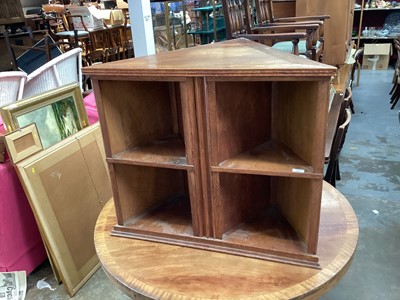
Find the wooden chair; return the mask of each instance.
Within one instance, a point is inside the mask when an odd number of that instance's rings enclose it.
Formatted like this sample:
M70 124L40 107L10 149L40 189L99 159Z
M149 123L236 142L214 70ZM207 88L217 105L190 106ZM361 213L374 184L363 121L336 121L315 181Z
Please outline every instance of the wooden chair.
M359 85L360 77L360 73L361 67L360 60L363 54L363 48L360 48L356 50L352 57L354 61L351 72L351 78L350 76L351 81L350 86L352 88L354 83L355 75L356 70L357 72L357 76L356 85L354 86L358 87Z
M107 61L107 55L105 50L101 49L97 49L97 50L92 51L84 55L83 60L85 66L91 66L95 64L106 63ZM92 90L92 84L91 80L89 76L84 76L83 83L84 81L84 91L88 91Z
M354 106L352 102L352 91L350 87L347 87L345 93L343 101L341 107L338 119L338 126L344 122L345 122L346 116L346 109L350 109L351 112L354 113Z
M120 47L112 47L112 48L108 48L104 50L105 52L105 61L108 62L116 61L121 59Z
M300 41L299 44L299 52L304 55L313 60L322 60L324 41L323 37L324 31L324 21L330 17L326 15L312 16L277 18L274 17L273 6L273 0L255 0L255 6L256 16L253 21L254 30L261 28L269 27L280 26L281 30L288 30L292 31L297 30L305 30L307 34L307 38ZM289 52L291 49L291 45L287 41L285 42L274 43L273 47L282 51Z
M49 34L45 34L42 39L38 41L34 39L32 31L30 27L27 28L29 36L30 45L25 45L13 44L12 40L7 31L3 32L4 39L11 63L12 69L16 71L21 69L27 73L30 73L43 64L49 61L62 53L58 46L67 44L70 50L78 46L76 43L62 42L55 42ZM24 53L24 55L19 56L17 55Z
M350 109L345 109L345 119L343 123L339 126L336 132L332 147L331 149L329 162L325 173L324 180L330 183L332 186L336 187L336 181L341 179L340 173L339 162L339 157L344 144L346 135L351 119L351 113Z
M122 59L134 58L135 56L133 43L131 40L130 42L126 42L123 47L123 54Z
M94 64L103 63L104 63L108 60L106 60L106 55L105 50L101 49L97 49L86 54L83 59L85 63L86 66L90 66Z
M52 38L62 46L63 51L67 51L70 48L74 48L80 43L81 48L85 51L85 46L87 43L89 36L88 32L80 30L75 30L69 26L67 16L64 5L52 4L44 5L42 7L44 14L44 19L48 33Z
M400 43L399 39L395 38L393 42L395 48L397 53L398 58L395 65L393 79L393 86L390 92L389 93L391 96L390 100L390 104L392 104L391 109L394 109L400 97Z
M103 49L107 48L109 44L108 33L105 27L97 29L88 29L84 23L83 16L79 15L66 14L65 17L66 21L66 25L69 31L74 30L78 30L78 34L81 33L79 36L81 43L84 47L84 54L98 49ZM81 24L83 27L76 27L75 24Z
M263 32L271 32L267 33L252 32L250 25L250 17L249 6L246 0L244 3L240 0L222 0L227 32L227 38L230 39L242 37L259 42L267 42L265 41L273 42L277 40L291 41L292 45L291 53L297 55L299 54L298 44L300 39L306 38L307 34L303 32L271 33L279 28L270 29L266 28Z
M122 11L124 15L124 21L123 38L123 43L122 47L123 51L122 52L123 54L122 59L129 58L134 58L134 50L131 32L130 15L129 10L126 8L122 8Z

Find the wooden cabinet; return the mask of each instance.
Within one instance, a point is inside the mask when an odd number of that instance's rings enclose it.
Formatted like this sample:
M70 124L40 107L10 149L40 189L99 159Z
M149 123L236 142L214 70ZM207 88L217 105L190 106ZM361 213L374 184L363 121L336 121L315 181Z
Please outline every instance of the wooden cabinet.
M335 68L272 49L266 46L243 39L237 39L177 51L85 68L84 73L90 75L94 83L94 88L111 176L118 223L111 234L142 239L315 267L318 267L317 243L323 175L325 137L331 76L335 75Z
M337 1L315 0L296 0L296 16L311 15L316 15L323 14L330 15L330 19L326 21L324 28L324 51L323 62L327 64L338 66L344 64L349 53L353 27L354 7L355 0L341 0Z
M21 4L19 0L0 0L0 25L10 24L17 23L25 22L24 14L22 8Z

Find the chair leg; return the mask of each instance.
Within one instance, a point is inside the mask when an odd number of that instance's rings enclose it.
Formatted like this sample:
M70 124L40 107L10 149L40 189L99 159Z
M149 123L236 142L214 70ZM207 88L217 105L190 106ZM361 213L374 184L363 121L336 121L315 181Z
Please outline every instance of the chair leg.
M349 104L351 111L352 114L355 114L355 110L354 105L352 100L352 96L349 100L350 100L349 103Z
M329 177L329 181L328 182L334 187L336 187L336 162L333 162L332 165L332 167L330 171Z
M399 89L399 93L397 93L395 98L391 101L392 104L391 109L395 109L394 108L396 105L400 97L400 87Z
M335 165L335 179L337 180L341 180L340 170L339 165L339 159L337 159Z
M395 99L399 97L400 91L400 85L398 84L397 83L394 91L390 98L390 100L391 98L390 103L394 103L392 102L395 101Z
M356 63L357 65L356 69L357 71L357 76L356 87L357 87L359 86L360 76L361 65L360 62L357 61Z
M334 168L335 170L334 164L336 164L332 161L329 161L324 178L324 180L332 185L332 183L334 176Z
M390 90L389 95L393 95L392 94L395 90L398 83L397 84L397 80L394 80L392 89Z

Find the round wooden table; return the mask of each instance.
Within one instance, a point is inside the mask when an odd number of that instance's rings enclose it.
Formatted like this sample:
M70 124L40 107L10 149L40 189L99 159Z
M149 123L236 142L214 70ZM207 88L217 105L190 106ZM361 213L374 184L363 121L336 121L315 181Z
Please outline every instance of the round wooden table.
M133 298L139 295L155 299L265 299L318 298L334 286L348 270L354 254L358 238L358 222L352 207L341 193L328 184L324 182L319 236L318 253L322 270L273 262L183 247L119 237L110 236L111 228L117 223L112 198L104 207L97 221L94 238L96 249L104 270L111 280L128 295Z

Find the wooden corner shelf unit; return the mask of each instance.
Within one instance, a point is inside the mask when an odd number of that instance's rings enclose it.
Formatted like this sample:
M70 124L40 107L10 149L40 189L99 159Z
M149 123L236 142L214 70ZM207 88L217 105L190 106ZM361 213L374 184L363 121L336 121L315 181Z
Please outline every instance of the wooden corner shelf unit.
M245 39L237 39L187 49L85 68L83 72L92 78L111 177L118 224L113 227L112 235L142 239L319 268L316 254L323 176L325 136L329 98L330 78L335 75L336 68L284 53Z

